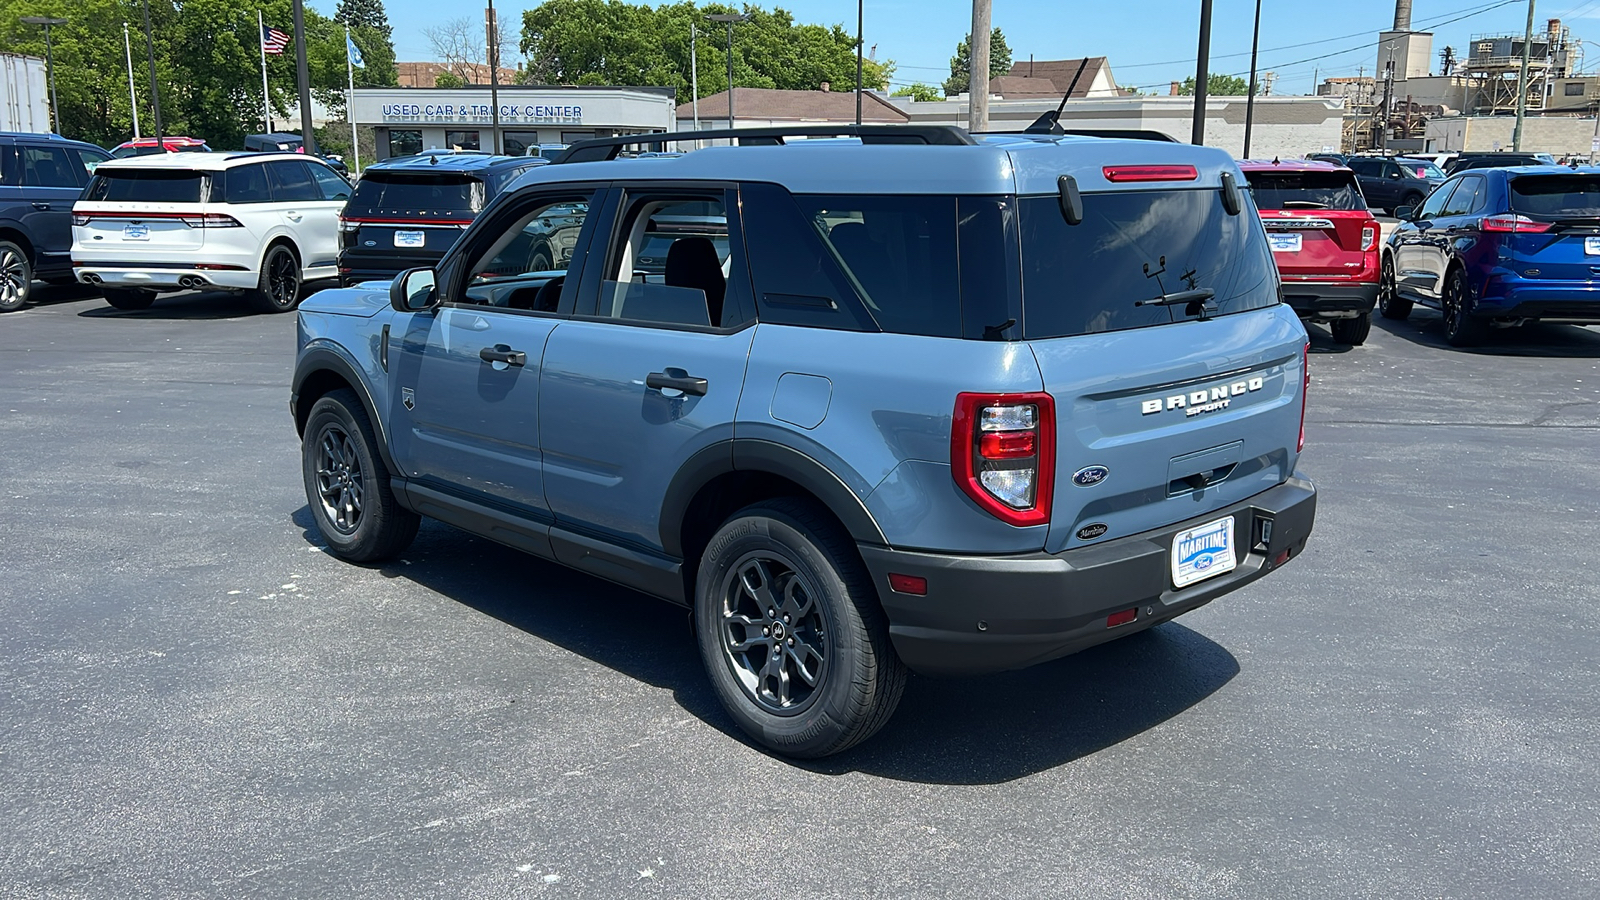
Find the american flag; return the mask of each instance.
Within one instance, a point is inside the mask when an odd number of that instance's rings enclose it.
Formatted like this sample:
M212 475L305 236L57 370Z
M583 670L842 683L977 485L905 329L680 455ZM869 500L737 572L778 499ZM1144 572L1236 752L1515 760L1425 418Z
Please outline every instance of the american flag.
M263 51L268 54L281 55L284 51L289 41L289 36L285 33L269 26L263 26L261 38Z

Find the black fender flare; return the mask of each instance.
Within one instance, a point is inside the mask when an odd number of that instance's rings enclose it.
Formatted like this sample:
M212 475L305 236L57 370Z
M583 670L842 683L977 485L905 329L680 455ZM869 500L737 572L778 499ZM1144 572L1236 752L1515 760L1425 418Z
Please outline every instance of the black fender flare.
M360 400L377 433L380 456L392 476L399 477L403 475L391 455L385 419L379 414L366 382L359 373L359 367L347 358L342 350L328 344L313 344L303 351L296 365L292 380L291 411L294 417L297 433L303 433L304 420L309 414L309 405L302 409L301 392L306 382L319 372L332 372L350 385Z
M735 438L718 442L696 452L680 468L664 495L659 521L663 550L674 558L683 559L682 523L690 504L702 488L718 477L735 472L759 472L779 476L801 486L820 500L840 521L855 541L886 546L888 541L862 500L829 468L808 454L786 445L767 440Z

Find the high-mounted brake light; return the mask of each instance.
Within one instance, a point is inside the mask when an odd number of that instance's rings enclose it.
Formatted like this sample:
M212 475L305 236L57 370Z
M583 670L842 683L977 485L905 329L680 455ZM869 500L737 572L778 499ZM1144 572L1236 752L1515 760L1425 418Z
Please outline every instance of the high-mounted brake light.
M957 397L952 426L952 472L959 487L983 509L1010 524L1024 526L1048 523L1055 470L1054 399L1046 393L990 394L960 392Z
M1116 183L1132 182L1193 181L1198 179L1197 168L1189 165L1124 165L1103 167L1103 174L1106 180Z
M1302 356L1303 381L1302 394L1302 407L1300 417L1300 428L1297 449L1297 453L1303 451L1305 443L1305 415L1310 379L1308 359L1309 359L1309 341L1303 345Z
M1481 220L1481 230L1485 232L1502 233L1542 233L1547 232L1552 228L1552 224L1537 222L1524 216L1513 214L1502 214L1486 217Z
M1361 251L1368 251L1374 248L1376 244L1378 232L1378 226L1374 224L1363 225L1361 244Z

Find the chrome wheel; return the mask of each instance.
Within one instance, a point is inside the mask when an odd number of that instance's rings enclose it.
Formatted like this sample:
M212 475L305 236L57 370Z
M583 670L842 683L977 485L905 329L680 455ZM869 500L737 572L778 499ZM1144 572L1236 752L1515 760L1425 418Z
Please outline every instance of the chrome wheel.
M13 244L0 245L0 310L11 310L21 306L25 301L31 288L32 272L27 259Z
M722 618L720 630L725 658L743 689L763 710L789 716L807 708L815 698L827 672L828 629L817 592L789 561L769 551L749 553L732 567L722 586Z
M293 306L298 296L300 285L300 276L297 265L292 255L286 251L280 250L273 255L268 267L268 289L269 297L275 305L284 308Z
M363 472L355 443L349 434L337 425L330 424L321 431L318 440L316 484L325 519L339 532L346 535L353 534L361 524L363 493Z

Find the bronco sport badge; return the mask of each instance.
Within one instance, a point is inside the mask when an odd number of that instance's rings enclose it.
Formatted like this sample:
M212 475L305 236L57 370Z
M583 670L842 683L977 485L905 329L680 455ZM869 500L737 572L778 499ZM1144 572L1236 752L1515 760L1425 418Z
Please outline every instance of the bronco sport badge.
M1252 377L1223 385L1213 386L1209 388L1142 401L1141 410L1143 415L1157 414L1165 410L1182 409L1188 417L1228 408L1232 398L1263 389L1264 381L1263 377Z

